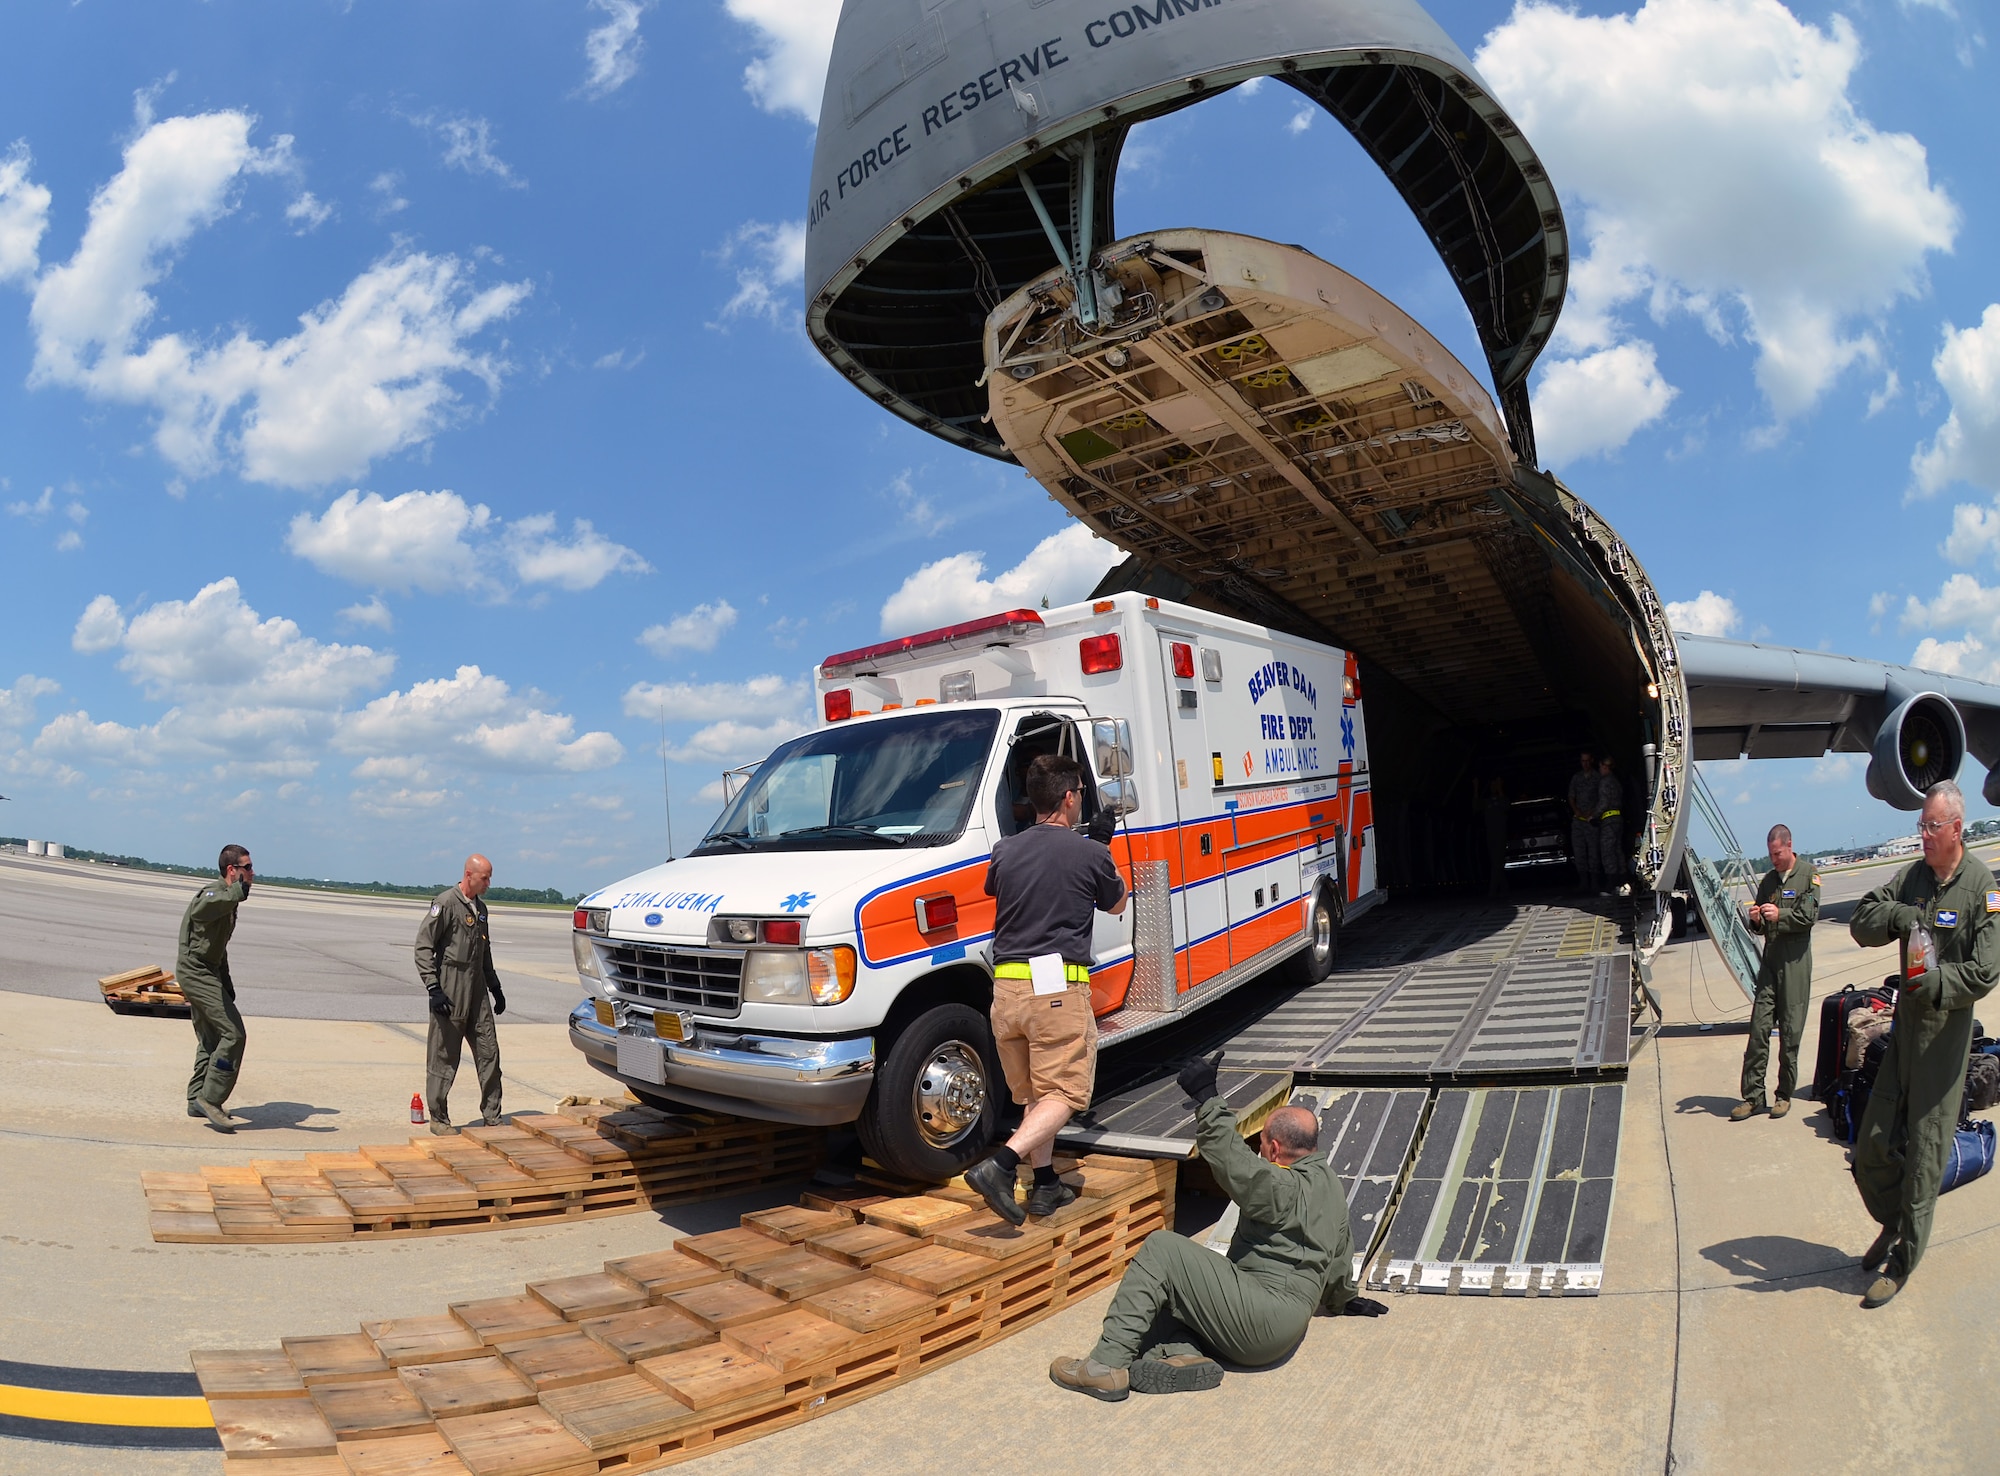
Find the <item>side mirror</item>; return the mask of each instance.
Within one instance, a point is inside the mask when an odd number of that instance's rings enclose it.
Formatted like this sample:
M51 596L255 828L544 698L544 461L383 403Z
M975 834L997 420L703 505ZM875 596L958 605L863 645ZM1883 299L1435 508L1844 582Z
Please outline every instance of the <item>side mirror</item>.
M1097 718L1092 720L1091 727L1095 764L1099 777L1106 780L1126 778L1135 772L1129 723L1126 719Z
M1099 786L1100 802L1105 809L1118 816L1133 814L1139 808L1139 798L1135 779L1121 777L1101 780Z

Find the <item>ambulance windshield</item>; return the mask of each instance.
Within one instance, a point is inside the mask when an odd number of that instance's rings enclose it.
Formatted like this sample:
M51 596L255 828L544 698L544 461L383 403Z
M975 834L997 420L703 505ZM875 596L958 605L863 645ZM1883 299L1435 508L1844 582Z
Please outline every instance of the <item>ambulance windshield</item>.
M945 843L961 833L997 729L999 715L990 709L925 712L887 721L836 725L802 736L774 752L728 806L694 854L722 854L731 850L850 849Z

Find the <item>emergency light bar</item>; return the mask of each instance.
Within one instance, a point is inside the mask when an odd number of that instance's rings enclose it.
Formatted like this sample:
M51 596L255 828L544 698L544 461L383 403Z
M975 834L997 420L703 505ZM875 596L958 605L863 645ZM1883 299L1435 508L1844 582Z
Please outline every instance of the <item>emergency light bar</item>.
M1018 609L832 655L821 661L821 673L826 676L850 674L858 668L938 647L954 650L1004 645L1043 627L1041 615L1033 609Z

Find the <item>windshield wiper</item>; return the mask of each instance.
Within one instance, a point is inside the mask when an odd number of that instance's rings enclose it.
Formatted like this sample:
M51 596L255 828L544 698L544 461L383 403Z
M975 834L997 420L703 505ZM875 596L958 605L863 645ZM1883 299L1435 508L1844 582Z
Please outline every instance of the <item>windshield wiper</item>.
M700 844L704 847L714 842L729 842L744 850L752 849L754 844L747 832L714 832L704 837Z
M907 843L907 835L887 833L866 826L847 824L824 824L788 830L781 833L779 839L803 835L848 835L902 845Z

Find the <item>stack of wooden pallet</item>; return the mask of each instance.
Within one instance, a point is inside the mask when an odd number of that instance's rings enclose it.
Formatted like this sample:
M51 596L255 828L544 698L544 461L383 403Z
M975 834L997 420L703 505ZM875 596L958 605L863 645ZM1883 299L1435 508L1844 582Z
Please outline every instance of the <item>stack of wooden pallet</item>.
M623 1110L580 1104L553 1114L516 1114L509 1125L468 1128L455 1137L417 1136L407 1143L176 1173L142 1173L155 1241L209 1244L379 1239L507 1228L551 1220L586 1218L709 1199L813 1172L823 1155L824 1131L699 1113L670 1115L639 1106Z
M440 1476L585 1476L666 1466L839 1408L977 1350L1115 1281L1146 1236L1168 1219L1175 1185L1171 1162L1090 1156L1069 1169L1083 1196L1054 1216L1013 1229L959 1183L913 1195L887 1195L864 1184L805 1196L800 1205L745 1215L739 1228L682 1240L672 1249L606 1263L602 1272L530 1284L522 1295L456 1304L446 1314L364 1324L358 1333L284 1340L280 1348L191 1354L233 1476L377 1476L420 1471Z
M115 1013L187 1016L190 1009L172 973L156 965L149 965L98 979L105 1002Z

